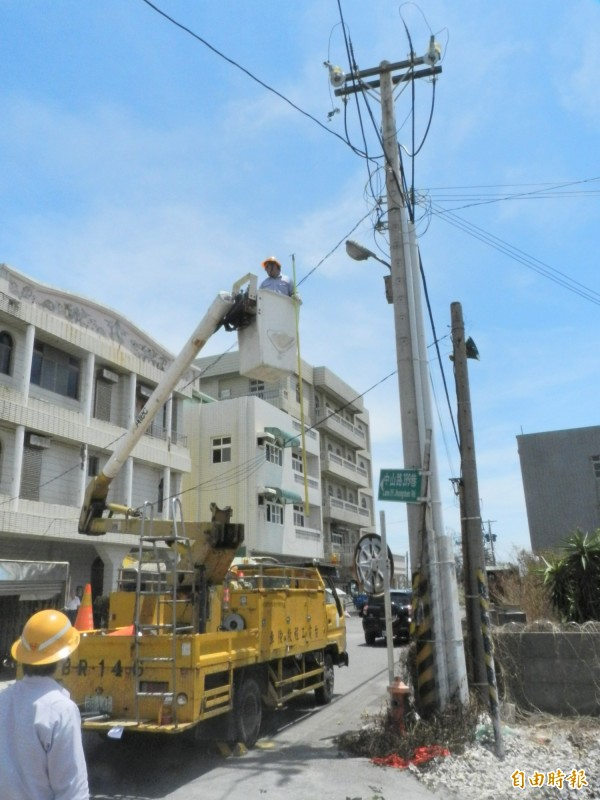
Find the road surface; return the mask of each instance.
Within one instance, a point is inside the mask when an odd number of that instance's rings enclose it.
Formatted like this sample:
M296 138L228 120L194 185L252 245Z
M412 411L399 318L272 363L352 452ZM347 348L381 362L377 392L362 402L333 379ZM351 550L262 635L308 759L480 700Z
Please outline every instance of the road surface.
M347 619L350 667L335 669L335 695L331 705L317 708L311 695L301 698L287 709L270 715L263 727L263 735L255 748L244 755L224 757L214 745L190 743L179 737L132 736L120 741L103 741L95 734L84 734L92 800L326 800L394 800L400 796L405 800L424 800L440 797L426 790L409 772L373 766L368 759L351 757L339 751L333 740L343 731L359 729L369 717L385 707L388 681L386 646L365 647L360 618L354 616Z

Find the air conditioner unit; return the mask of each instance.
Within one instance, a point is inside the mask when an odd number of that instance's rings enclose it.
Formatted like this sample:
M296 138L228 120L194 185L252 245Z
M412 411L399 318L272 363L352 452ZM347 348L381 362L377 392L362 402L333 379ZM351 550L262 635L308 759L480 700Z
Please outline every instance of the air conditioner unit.
M220 390L219 395L219 399L221 400L230 399L231 397L231 389L229 388L225 388Z
M276 437L272 433L266 432L262 432L257 435L257 446L264 446L267 444L272 444L276 442Z
M108 369L104 368L99 371L99 377L104 380L111 383L118 383L119 379L118 374Z
M150 398L151 395L153 390L149 387L142 385L138 384L137 391L138 395L145 398Z
M50 438L34 434L29 434L28 439L28 444L32 447L36 447L42 449L48 449L52 443Z

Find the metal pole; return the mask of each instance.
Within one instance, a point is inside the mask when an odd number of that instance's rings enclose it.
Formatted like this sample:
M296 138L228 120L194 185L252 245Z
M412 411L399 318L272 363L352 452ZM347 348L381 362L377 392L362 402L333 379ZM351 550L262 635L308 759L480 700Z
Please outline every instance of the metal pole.
M429 367L422 309L420 257L413 222L408 222L408 234L411 257L411 280L415 318L417 362L420 373L420 395L422 399L425 428L425 441L429 442L429 511L431 523L430 578L434 603L445 610L438 621L439 635L443 642L447 680L439 682L440 698L444 706L444 687L447 687L448 697L458 698L465 705L468 700L468 686L454 553L452 538L445 534L435 443L433 439L433 416Z
M381 546L381 569L383 576L385 621L389 685L393 684L394 678L393 630L391 614L390 577L389 577L387 540L386 535L385 512L380 510Z

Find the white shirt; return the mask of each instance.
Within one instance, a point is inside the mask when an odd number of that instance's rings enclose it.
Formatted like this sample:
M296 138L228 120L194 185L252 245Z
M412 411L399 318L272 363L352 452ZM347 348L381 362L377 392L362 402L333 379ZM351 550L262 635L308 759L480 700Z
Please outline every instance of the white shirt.
M4 800L89 800L87 772L82 743L80 712L66 690L50 677L26 676L0 692L0 797Z
M73 595L75 596L70 597L65 605L65 609L70 610L75 610L79 609L81 603L80 599L77 595Z

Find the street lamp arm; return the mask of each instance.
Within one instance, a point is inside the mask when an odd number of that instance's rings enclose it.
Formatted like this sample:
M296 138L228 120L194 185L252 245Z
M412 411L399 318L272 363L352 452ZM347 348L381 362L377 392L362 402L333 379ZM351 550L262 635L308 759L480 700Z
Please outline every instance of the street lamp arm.
M387 262L365 247L352 240L346 240L346 252L353 260L362 261L372 258L387 267L391 270L391 265Z

